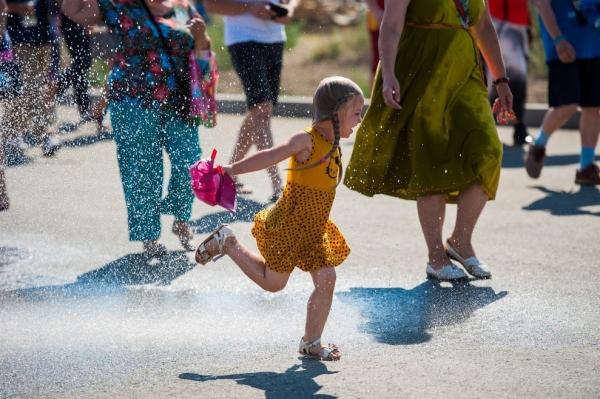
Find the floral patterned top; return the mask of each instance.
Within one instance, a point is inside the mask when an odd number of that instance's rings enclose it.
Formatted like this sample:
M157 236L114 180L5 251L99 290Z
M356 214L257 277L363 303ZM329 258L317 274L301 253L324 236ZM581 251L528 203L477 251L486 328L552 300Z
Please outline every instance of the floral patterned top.
M140 0L99 0L99 5L105 21L113 31L117 44L113 67L108 78L109 90L109 100L123 102L133 107L160 110L175 110L174 91L176 87L176 78L169 57L164 48L162 40L144 7ZM172 0L173 9L165 15L155 18L170 48L170 54L180 74L188 72L188 56L194 45L193 37L185 25L191 18L199 15L187 0Z

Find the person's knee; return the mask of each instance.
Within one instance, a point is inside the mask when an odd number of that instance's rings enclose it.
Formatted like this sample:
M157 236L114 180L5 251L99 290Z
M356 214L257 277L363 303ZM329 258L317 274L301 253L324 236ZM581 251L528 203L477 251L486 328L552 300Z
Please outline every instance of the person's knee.
M260 118L268 118L272 115L273 109L273 105L271 101L265 101L257 104L253 106L248 109L249 114L253 117Z
M288 279L283 279L279 280L274 280L270 286L265 288L267 292L275 293L281 291L286 287Z
M567 104L569 105L564 105L555 107L551 110L554 112L560 114L563 118L567 118L569 117L577 111L578 105L576 104Z
M333 292L336 281L336 274L335 269L331 267L327 267L319 270L314 280L314 285L317 290L328 292L328 291Z

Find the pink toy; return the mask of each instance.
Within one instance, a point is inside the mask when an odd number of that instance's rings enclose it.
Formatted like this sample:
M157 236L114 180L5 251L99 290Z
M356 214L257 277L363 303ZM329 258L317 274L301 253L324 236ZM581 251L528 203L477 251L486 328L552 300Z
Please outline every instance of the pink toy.
M190 168L191 182L192 188L195 195L198 199L207 204L212 206L219 205L232 212L235 213L236 191L235 184L232 178L223 172L220 165L214 166L214 162L217 152L214 148L210 158L199 160Z

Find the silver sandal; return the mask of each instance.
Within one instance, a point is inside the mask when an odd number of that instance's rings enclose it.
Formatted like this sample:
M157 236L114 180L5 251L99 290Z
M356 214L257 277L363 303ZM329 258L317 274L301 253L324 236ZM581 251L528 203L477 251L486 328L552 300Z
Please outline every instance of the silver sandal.
M341 356L337 358L332 357L331 354L340 354L339 350L335 344L329 344L324 347L320 347L319 353L313 355L310 351L311 347L320 346L321 340L320 338L312 342L305 341L301 338L299 346L299 353L304 356L314 358L323 361L339 361Z
M201 243L196 251L195 255L195 259L197 263L204 265L212 260L215 261L224 255L224 245L227 239L235 236L231 228L227 224L223 224L216 229ZM219 248L219 253L216 255L210 255L206 248L206 244L213 238L216 240Z

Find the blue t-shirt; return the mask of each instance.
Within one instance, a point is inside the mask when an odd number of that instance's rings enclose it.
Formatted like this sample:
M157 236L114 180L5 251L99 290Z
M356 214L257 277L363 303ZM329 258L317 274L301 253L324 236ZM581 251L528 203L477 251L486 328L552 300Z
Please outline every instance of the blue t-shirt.
M551 7L555 15L560 30L567 40L575 49L577 59L591 59L600 57L600 29L587 25L580 24L571 1L572 0L551 0ZM551 37L544 26L540 17L540 32L544 45L547 63L549 61L559 60L552 37Z
M7 20L7 29L14 44L20 44L32 46L37 46L52 43L54 39L54 35L51 28L49 20L50 9L47 3L48 0L37 0L35 8L37 21L37 25L32 27L24 27L22 24L22 17L16 14L9 13ZM7 0L7 4L22 3L30 0Z

